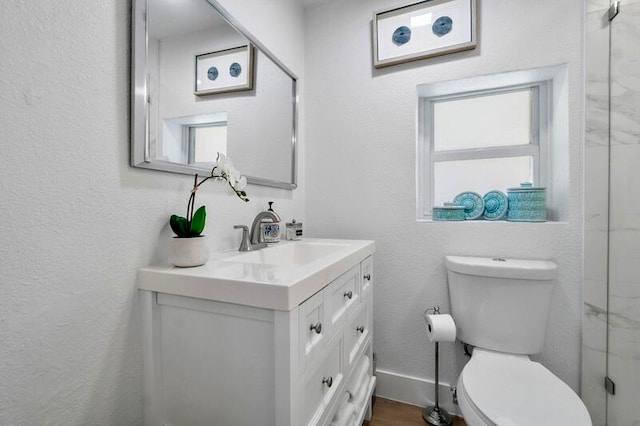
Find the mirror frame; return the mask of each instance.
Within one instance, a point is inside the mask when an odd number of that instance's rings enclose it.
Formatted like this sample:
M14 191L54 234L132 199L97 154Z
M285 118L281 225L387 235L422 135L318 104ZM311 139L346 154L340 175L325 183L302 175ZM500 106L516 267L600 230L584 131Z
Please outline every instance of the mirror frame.
M132 7L131 103L130 166L135 167L190 175L199 174L209 174L211 169L184 164L155 160L150 156L149 123L149 83L147 69L147 56L148 36L146 19L149 0L132 0ZM285 182L247 175L247 180L249 184L288 189L297 189L297 165L298 103L298 77L288 68L270 51L221 6L216 0L204 0L212 6L230 26L242 34L245 38L279 67L286 74L292 79L292 103L293 113L291 147L291 182Z

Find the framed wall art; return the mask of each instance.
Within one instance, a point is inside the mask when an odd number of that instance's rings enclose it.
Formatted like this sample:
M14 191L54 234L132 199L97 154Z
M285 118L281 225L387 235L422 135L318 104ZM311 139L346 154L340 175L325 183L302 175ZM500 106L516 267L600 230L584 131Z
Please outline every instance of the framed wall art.
M373 18L373 64L377 68L476 48L476 0L427 0L401 7L375 12Z
M195 83L194 94L200 96L253 89L254 59L254 50L251 44L245 45L223 50L213 52L209 52L195 55Z

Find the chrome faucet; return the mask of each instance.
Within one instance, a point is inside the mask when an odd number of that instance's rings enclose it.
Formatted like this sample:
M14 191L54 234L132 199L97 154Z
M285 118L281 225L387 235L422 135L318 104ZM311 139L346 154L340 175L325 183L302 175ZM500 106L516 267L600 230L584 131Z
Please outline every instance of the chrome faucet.
M251 249L258 249L266 247L266 243L264 241L264 237L261 231L260 226L265 219L269 219L274 223L279 223L281 219L278 214L271 210L267 210L259 213L255 217L251 227L250 239L251 245Z

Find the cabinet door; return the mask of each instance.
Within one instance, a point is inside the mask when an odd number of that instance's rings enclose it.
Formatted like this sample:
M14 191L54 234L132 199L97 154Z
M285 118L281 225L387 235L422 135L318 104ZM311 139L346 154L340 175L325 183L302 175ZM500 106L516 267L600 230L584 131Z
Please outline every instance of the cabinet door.
M350 312L354 311L360 299L360 265L357 265L335 280L325 289L326 295L326 304L327 312L326 316L329 321L331 331L336 330L343 324Z
M322 425L326 426L341 422L344 419L355 415L356 420L352 423L347 421L348 426L356 426L362 424L363 417L365 417L365 410L370 401L370 397L374 383L372 378L370 358L366 355L368 353L364 353L355 360L352 372L348 375L345 375L346 378L344 390L336 398L336 403Z
M374 384L372 376L372 368L371 361L367 353L363 353L354 363L353 372L345 387L345 391L350 395L350 401L355 407L356 416L360 425L365 415L365 410L370 401L372 390Z
M360 305L358 309L348 320L345 329L345 360L347 372L349 371L354 364L354 362L359 355L370 334L368 317L369 313L367 303L365 303Z
M303 370L316 358L321 354L324 343L327 339L327 325L325 321L325 316L326 310L324 300L324 292L320 291L299 306L299 334L300 358Z
M344 388L344 369L343 356L344 342L342 336L337 336L332 340L326 356L317 369L310 368L305 377L304 386L304 424L311 426L317 425L326 415L327 411L335 400L335 396Z
M366 302L367 296L372 289L374 276L373 273L373 259L371 255L361 262L362 278L362 295L361 299Z

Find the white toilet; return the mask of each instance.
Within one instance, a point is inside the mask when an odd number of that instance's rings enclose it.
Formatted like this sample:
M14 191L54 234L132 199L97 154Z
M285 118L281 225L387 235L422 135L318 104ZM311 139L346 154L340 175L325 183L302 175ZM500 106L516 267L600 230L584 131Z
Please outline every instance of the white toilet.
M460 340L475 347L471 359L461 373L457 386L459 405L468 426L498 425L503 426L588 426L592 424L585 406L573 390L539 363L530 360L528 355L542 352L551 297L557 267L553 262L545 261L446 256L446 264L452 313Z

